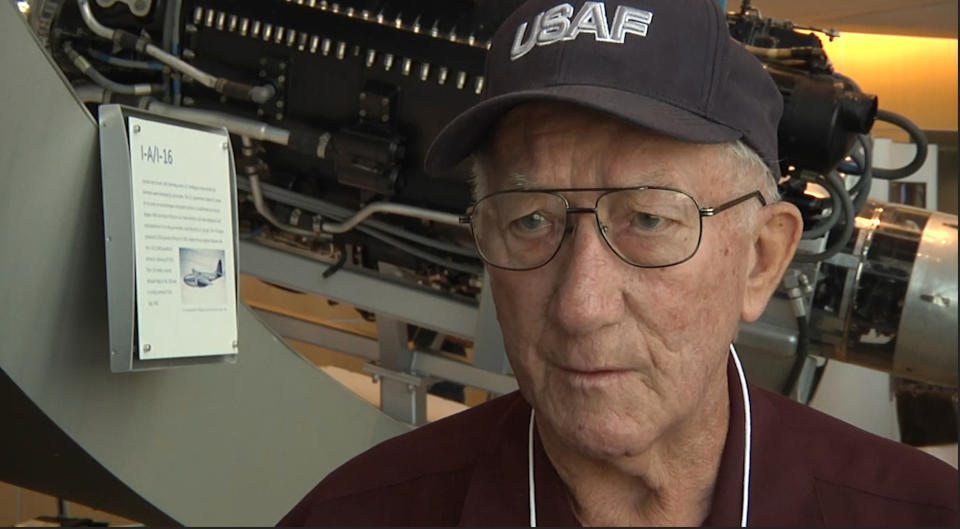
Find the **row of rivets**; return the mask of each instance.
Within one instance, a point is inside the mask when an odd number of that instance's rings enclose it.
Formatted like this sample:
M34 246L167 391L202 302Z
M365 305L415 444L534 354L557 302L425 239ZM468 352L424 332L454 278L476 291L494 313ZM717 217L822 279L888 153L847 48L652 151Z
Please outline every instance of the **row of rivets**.
M295 30L235 15L197 7L192 15L195 22L221 31L236 32L245 37L248 36L292 47L296 42L298 51L308 51L312 54L319 52L327 57L334 49L334 42L330 39L304 33L299 33ZM318 6L322 9L336 13L340 12L340 4L307 0L286 0L290 2L296 1L299 5ZM436 80L439 85L445 85L449 78L450 72L446 66L436 68ZM425 82L430 78L432 67L430 63L424 62L419 64L418 77ZM370 68L375 67L379 58L377 51L369 48L365 55L365 65ZM382 55L382 65L385 71L390 71L395 63L396 57L389 52ZM337 41L334 54L338 59L343 60L347 54L347 42ZM460 70L455 77L455 86L461 90L467 86L468 74ZM413 63L412 58L403 58L401 64L401 75L408 76L412 73ZM485 84L484 76L479 76L474 79L473 90L478 95L483 92ZM359 46L353 46L352 55L358 57L362 54ZM359 15L363 18L370 18L369 12L364 11ZM419 32L419 17L415 22L415 32ZM435 33L436 24L430 30L431 34ZM451 41L457 37L452 31ZM344 12L350 12L351 7Z
M393 20L388 20L382 10L373 16L369 10L361 10L358 16L355 7L348 7L344 8L337 2L306 0L286 0L287 3L295 3L350 18L360 18L365 21L373 21L380 25L391 26L398 29L420 34L422 29L421 16L417 15L411 24L405 24L402 13L398 13ZM465 37L459 37L454 26L446 35L439 30L439 19L435 19L429 31L430 36L474 47L489 49L491 43L487 41L479 43L473 33Z

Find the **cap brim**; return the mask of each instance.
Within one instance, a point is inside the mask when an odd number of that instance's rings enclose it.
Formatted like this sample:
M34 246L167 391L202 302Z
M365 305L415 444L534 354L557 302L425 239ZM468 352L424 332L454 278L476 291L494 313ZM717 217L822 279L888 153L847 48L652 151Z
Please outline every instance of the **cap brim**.
M719 143L738 139L743 135L735 129L676 106L654 99L633 93L605 87L588 85L561 85L532 90L515 92L492 97L472 107L458 116L443 129L433 142L426 155L425 168L427 173L437 174L449 171L473 153L502 115L512 108L522 103L534 101L554 101L571 103L603 112L637 125L674 138L693 142Z

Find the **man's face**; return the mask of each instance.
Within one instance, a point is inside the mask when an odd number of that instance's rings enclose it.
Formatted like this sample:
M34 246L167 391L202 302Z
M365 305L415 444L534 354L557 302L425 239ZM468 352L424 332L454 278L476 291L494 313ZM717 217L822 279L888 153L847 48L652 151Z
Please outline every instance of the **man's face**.
M726 358L741 312L750 245L739 216L757 210L752 203L704 220L702 240L696 255L684 263L665 268L645 269L631 266L614 254L601 237L593 215L571 215L574 228L554 258L541 268L529 271L510 271L489 267L492 291L509 358L524 396L537 411L538 424L551 430L578 452L605 459L633 455L687 427L720 396L726 400ZM503 117L495 134L486 170L490 192L501 190L523 179L525 188L627 187L646 184L676 187L689 192L702 207L712 207L751 190L745 180L731 177L737 167L722 146L679 142L574 106L541 103L522 106ZM571 207L593 207L597 192L565 193Z

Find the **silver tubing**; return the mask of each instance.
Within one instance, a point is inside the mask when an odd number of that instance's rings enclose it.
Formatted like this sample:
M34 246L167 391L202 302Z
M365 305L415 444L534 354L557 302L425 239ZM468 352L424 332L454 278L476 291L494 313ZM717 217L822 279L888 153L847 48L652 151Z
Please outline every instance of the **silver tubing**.
M146 109L164 115L211 126L223 126L230 132L241 136L286 146L289 142L290 130L272 126L266 123L237 117L223 112L186 108L167 104L152 100L147 103Z
M89 29L102 38L109 40L113 40L115 31L104 26L97 21L91 9L89 0L78 0L78 4L82 18Z
M341 223L324 223L322 228L324 232L339 234L348 231L367 218L376 213L389 213L457 226L462 226L457 215L401 204L385 202L377 202L364 207L353 216Z

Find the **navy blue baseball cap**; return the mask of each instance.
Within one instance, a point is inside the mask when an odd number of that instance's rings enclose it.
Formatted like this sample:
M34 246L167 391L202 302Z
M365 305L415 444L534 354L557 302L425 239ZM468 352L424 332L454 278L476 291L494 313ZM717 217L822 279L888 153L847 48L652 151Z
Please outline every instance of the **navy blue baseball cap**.
M426 156L425 168L429 174L449 171L479 148L503 114L521 103L546 100L570 103L594 109L676 139L706 143L720 143L741 139L760 155L778 179L777 129L783 105L779 89L759 61L729 35L726 18L715 0L624 0L590 1L529 0L511 14L494 35L485 65L486 90L483 100L456 117L436 137Z

